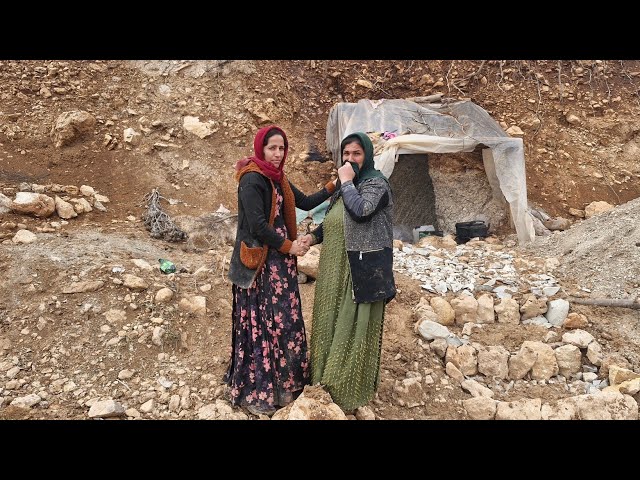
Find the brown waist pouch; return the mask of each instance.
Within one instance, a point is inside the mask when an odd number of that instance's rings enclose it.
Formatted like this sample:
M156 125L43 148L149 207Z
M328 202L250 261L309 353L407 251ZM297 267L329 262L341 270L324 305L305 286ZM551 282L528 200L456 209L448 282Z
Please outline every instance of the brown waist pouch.
M264 247L248 247L244 241L241 241L240 250L240 259L243 264L248 268L254 270L258 267L261 262L264 250Z

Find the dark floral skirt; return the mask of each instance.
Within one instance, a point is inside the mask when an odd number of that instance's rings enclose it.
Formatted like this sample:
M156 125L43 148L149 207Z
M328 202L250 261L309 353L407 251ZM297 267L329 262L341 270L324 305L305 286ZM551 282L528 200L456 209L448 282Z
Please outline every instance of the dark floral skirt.
M302 315L295 257L270 249L264 266L251 287L247 289L232 285L233 305L232 355L230 365L224 379L230 387L232 405L250 406L268 412L291 402L309 381L307 342Z

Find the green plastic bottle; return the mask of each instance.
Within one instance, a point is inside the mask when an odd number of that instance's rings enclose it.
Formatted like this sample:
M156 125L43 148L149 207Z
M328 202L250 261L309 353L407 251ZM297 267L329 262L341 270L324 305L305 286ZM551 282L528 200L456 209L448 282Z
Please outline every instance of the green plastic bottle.
M174 263L166 259L159 258L160 267L161 271L166 274L173 273L176 271L176 267Z

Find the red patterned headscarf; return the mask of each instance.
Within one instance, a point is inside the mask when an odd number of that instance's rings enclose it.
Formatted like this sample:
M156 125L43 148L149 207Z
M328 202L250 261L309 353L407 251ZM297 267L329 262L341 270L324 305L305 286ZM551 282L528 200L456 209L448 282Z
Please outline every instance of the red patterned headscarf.
M254 155L241 160L237 162L235 168L238 171L247 166L250 162L254 162L260 169L262 173L273 181L280 182L282 178L284 165L288 151L288 141L285 133L280 127L273 125L262 128L258 131L254 140ZM277 130L279 134L283 136L285 146L284 156L277 169L272 163L265 160L264 155L264 139L268 132L273 129Z

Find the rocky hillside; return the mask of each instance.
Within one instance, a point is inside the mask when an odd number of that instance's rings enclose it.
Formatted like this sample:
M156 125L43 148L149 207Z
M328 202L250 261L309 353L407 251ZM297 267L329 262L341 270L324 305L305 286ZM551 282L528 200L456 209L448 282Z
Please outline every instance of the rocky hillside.
M493 115L510 135L524 138L528 193L532 208L563 221L562 229L528 249L518 247L509 236L457 246L450 240L417 246L396 245L398 296L389 306L385 327L381 383L377 398L352 418L638 418L639 365L635 309L572 304L572 298L592 292L633 300L639 285L623 271L626 242L615 243L622 236L640 242L627 218L633 217L633 204L583 221L593 201L619 206L640 196L640 167L635 157L640 149L640 62L634 61L143 61L0 61L0 263L6 279L0 287L0 418L249 418L246 412L229 406L221 379L229 356L230 288L226 278L236 198L232 177L234 161L251 152L254 131L269 122L280 124L290 136L289 177L306 192L324 184L335 171L324 142L327 113L336 102L443 94L447 98L470 98ZM184 243L151 237L142 220L153 188L162 194L161 206L190 237ZM304 406L278 415L341 416L320 391L310 389ZM305 322L310 331L314 282L301 284ZM179 268L173 275L160 272L157 258L170 258ZM608 233L609 237L582 249L585 240ZM603 287L609 267L616 282ZM452 162L451 170L466 169L464 162Z

